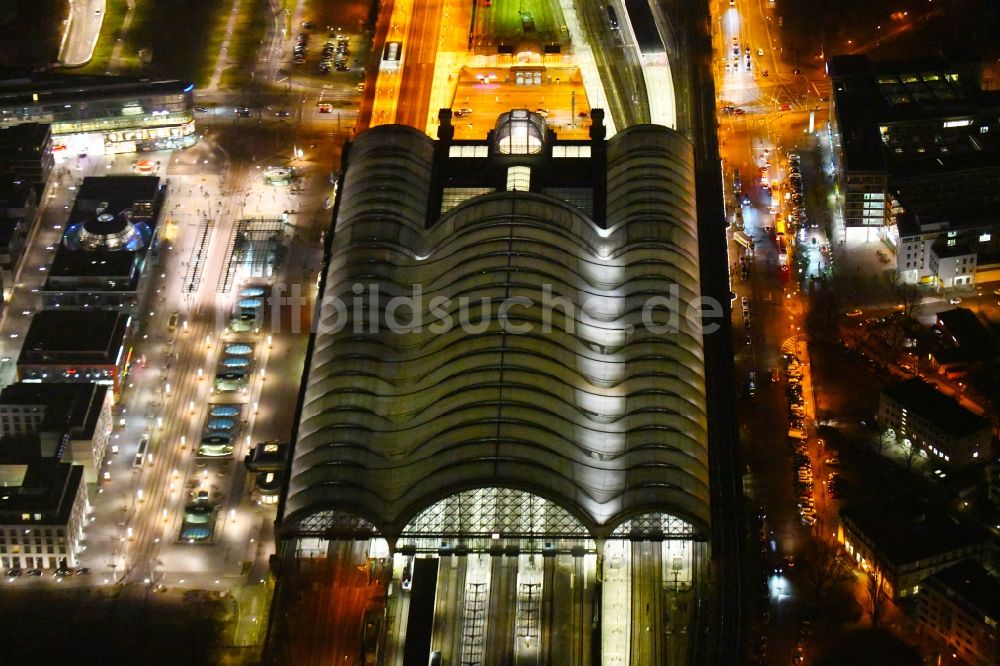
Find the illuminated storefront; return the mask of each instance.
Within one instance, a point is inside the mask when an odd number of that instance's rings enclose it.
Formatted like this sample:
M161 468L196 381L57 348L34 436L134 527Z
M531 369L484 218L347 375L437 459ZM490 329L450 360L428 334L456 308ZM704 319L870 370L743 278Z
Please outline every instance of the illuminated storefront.
M193 108L193 85L179 80L156 81L107 76L86 76L55 74L34 74L23 79L8 80L0 83L0 128L28 122L39 122L51 124L53 151L56 156L89 153L113 154L189 147L196 142Z

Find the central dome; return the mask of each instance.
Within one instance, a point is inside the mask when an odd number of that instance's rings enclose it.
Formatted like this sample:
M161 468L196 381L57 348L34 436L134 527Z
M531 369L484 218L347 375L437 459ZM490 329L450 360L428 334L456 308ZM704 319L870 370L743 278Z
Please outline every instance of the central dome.
M124 215L117 217L109 213L101 213L91 220L84 223L84 230L89 234L97 236L106 236L119 234L131 225Z
M82 223L73 223L67 230L63 242L69 250L115 250L138 251L146 248L151 234L148 226L145 222L134 223L128 210L115 215L104 212Z

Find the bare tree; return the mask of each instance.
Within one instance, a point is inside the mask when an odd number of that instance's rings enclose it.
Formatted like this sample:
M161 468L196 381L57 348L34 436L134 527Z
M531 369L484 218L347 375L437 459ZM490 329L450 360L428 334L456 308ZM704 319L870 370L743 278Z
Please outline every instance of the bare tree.
M899 321L893 320L887 326L882 329L881 336L885 343L889 353L887 355L891 361L898 361L906 338L906 334L902 328Z
M919 452L919 448L909 440L904 440L902 444L904 448L904 457L906 464L907 470L912 469L915 460Z
M866 572L866 589L868 594L869 608L871 615L873 628L878 626L888 600L884 573L877 567L873 565Z
M876 439L875 444L875 450L880 456L887 447L891 446L897 442L897 437L894 428L885 428Z
M835 549L825 542L816 539L808 540L804 550L802 563L804 578L809 592L817 605L823 602L826 598L838 585L851 579L852 575L850 570L838 556Z
M921 295L919 287L915 284L904 284L900 289L900 299L905 317L909 318L913 316L914 309L919 303L921 299Z
M898 273L895 269L886 272L886 282L891 296L898 302L905 317L911 317L916 306L921 301L921 294L918 285L901 281Z
M867 334L867 330L863 322L848 321L844 329L844 338L845 342L849 347L860 348Z

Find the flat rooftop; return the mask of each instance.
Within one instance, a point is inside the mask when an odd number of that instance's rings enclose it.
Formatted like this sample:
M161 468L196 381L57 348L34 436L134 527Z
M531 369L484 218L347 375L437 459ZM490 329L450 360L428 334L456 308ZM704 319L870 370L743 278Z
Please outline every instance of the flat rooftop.
M76 494L82 481L83 467L66 463L46 461L29 462L20 486L4 488L4 493L0 494L0 522L7 524L57 524L64 523L69 519ZM43 513L42 521L24 520L22 514Z
M897 216L897 227L901 236L914 236L936 228L944 230L961 230L992 229L997 223L995 212L983 210L974 213L930 214L904 212Z
M98 208L102 208L105 212L115 215L127 209L133 208L137 203L154 203L160 194L160 179L156 176L123 175L125 176L114 176L86 177L80 186L70 216L69 224L84 222L95 214Z
M1000 104L1000 95L981 90L979 79L981 64L971 57L948 59L938 57L904 60L871 61L865 54L832 57L826 68L833 83L834 107L848 169L855 171L881 171L888 168L894 172L899 165L883 144L880 127L896 123L946 121L953 118L993 115ZM912 173L939 166L936 161L924 160L922 167L916 164L906 168Z
M14 159L40 159L41 155L50 136L50 125L42 123L26 123L0 129L0 163Z
M892 505L881 503L843 507L840 511L841 518L851 523L866 536L880 555L897 566L903 565L978 544L989 545L992 537L976 524L958 518L934 506Z
M485 143L487 133L495 128L498 116L513 109L527 109L533 111L544 107L546 115L545 122L550 129L557 132L560 140L589 140L591 109L579 67L547 67L539 84L517 85L516 72L513 68L499 67L495 68L465 66L459 72L455 95L451 102L453 110L472 109L472 114L452 118L456 140L471 140ZM488 78L489 82L484 85L479 76ZM588 117L579 117L581 112Z
M127 316L116 311L98 310L72 311L58 311L44 310L34 315L28 332L25 336L18 364L74 363L115 363L125 335Z
M134 271L136 253L131 251L71 250L60 243L49 271L45 287L46 290L58 290L64 288L56 284L52 284L53 280L73 278L107 279L122 282L116 285L116 289L135 288L131 281Z
M0 207L5 208L21 208L25 203L30 194L33 187L33 182L16 174L10 173L2 173L0 176Z
M87 436L92 435L107 395L108 386L94 383L26 383L20 382L6 386L0 393L0 405L44 406L45 412L38 431L74 430L76 434Z
M997 352L997 341L991 332L984 326L969 308L955 308L936 313L936 320L940 328L950 335L957 346L981 358L993 358Z
M990 574L982 565L972 560L966 560L935 573L923 583L927 586L933 586L943 590L950 597L975 615L992 617L995 621L1000 619L1000 579Z
M69 74L46 72L35 72L4 67L0 72L0 107L24 107L37 106L65 101L75 103L88 100L122 96L179 94L188 89L193 89L193 84L173 79L150 79L133 77Z
M943 394L929 384L918 378L914 378L884 389L885 394L908 410L915 413L938 429L954 437L962 437L990 427L989 422L966 409L953 399Z

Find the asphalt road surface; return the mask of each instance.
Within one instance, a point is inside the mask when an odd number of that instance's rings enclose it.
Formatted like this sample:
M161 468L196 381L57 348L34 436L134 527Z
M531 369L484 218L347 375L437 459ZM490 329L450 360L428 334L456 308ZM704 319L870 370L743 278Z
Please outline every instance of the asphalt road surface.
M71 67L81 66L89 62L93 54L101 29L106 9L106 0L70 0L70 9L68 21L60 50L59 60L64 66Z

